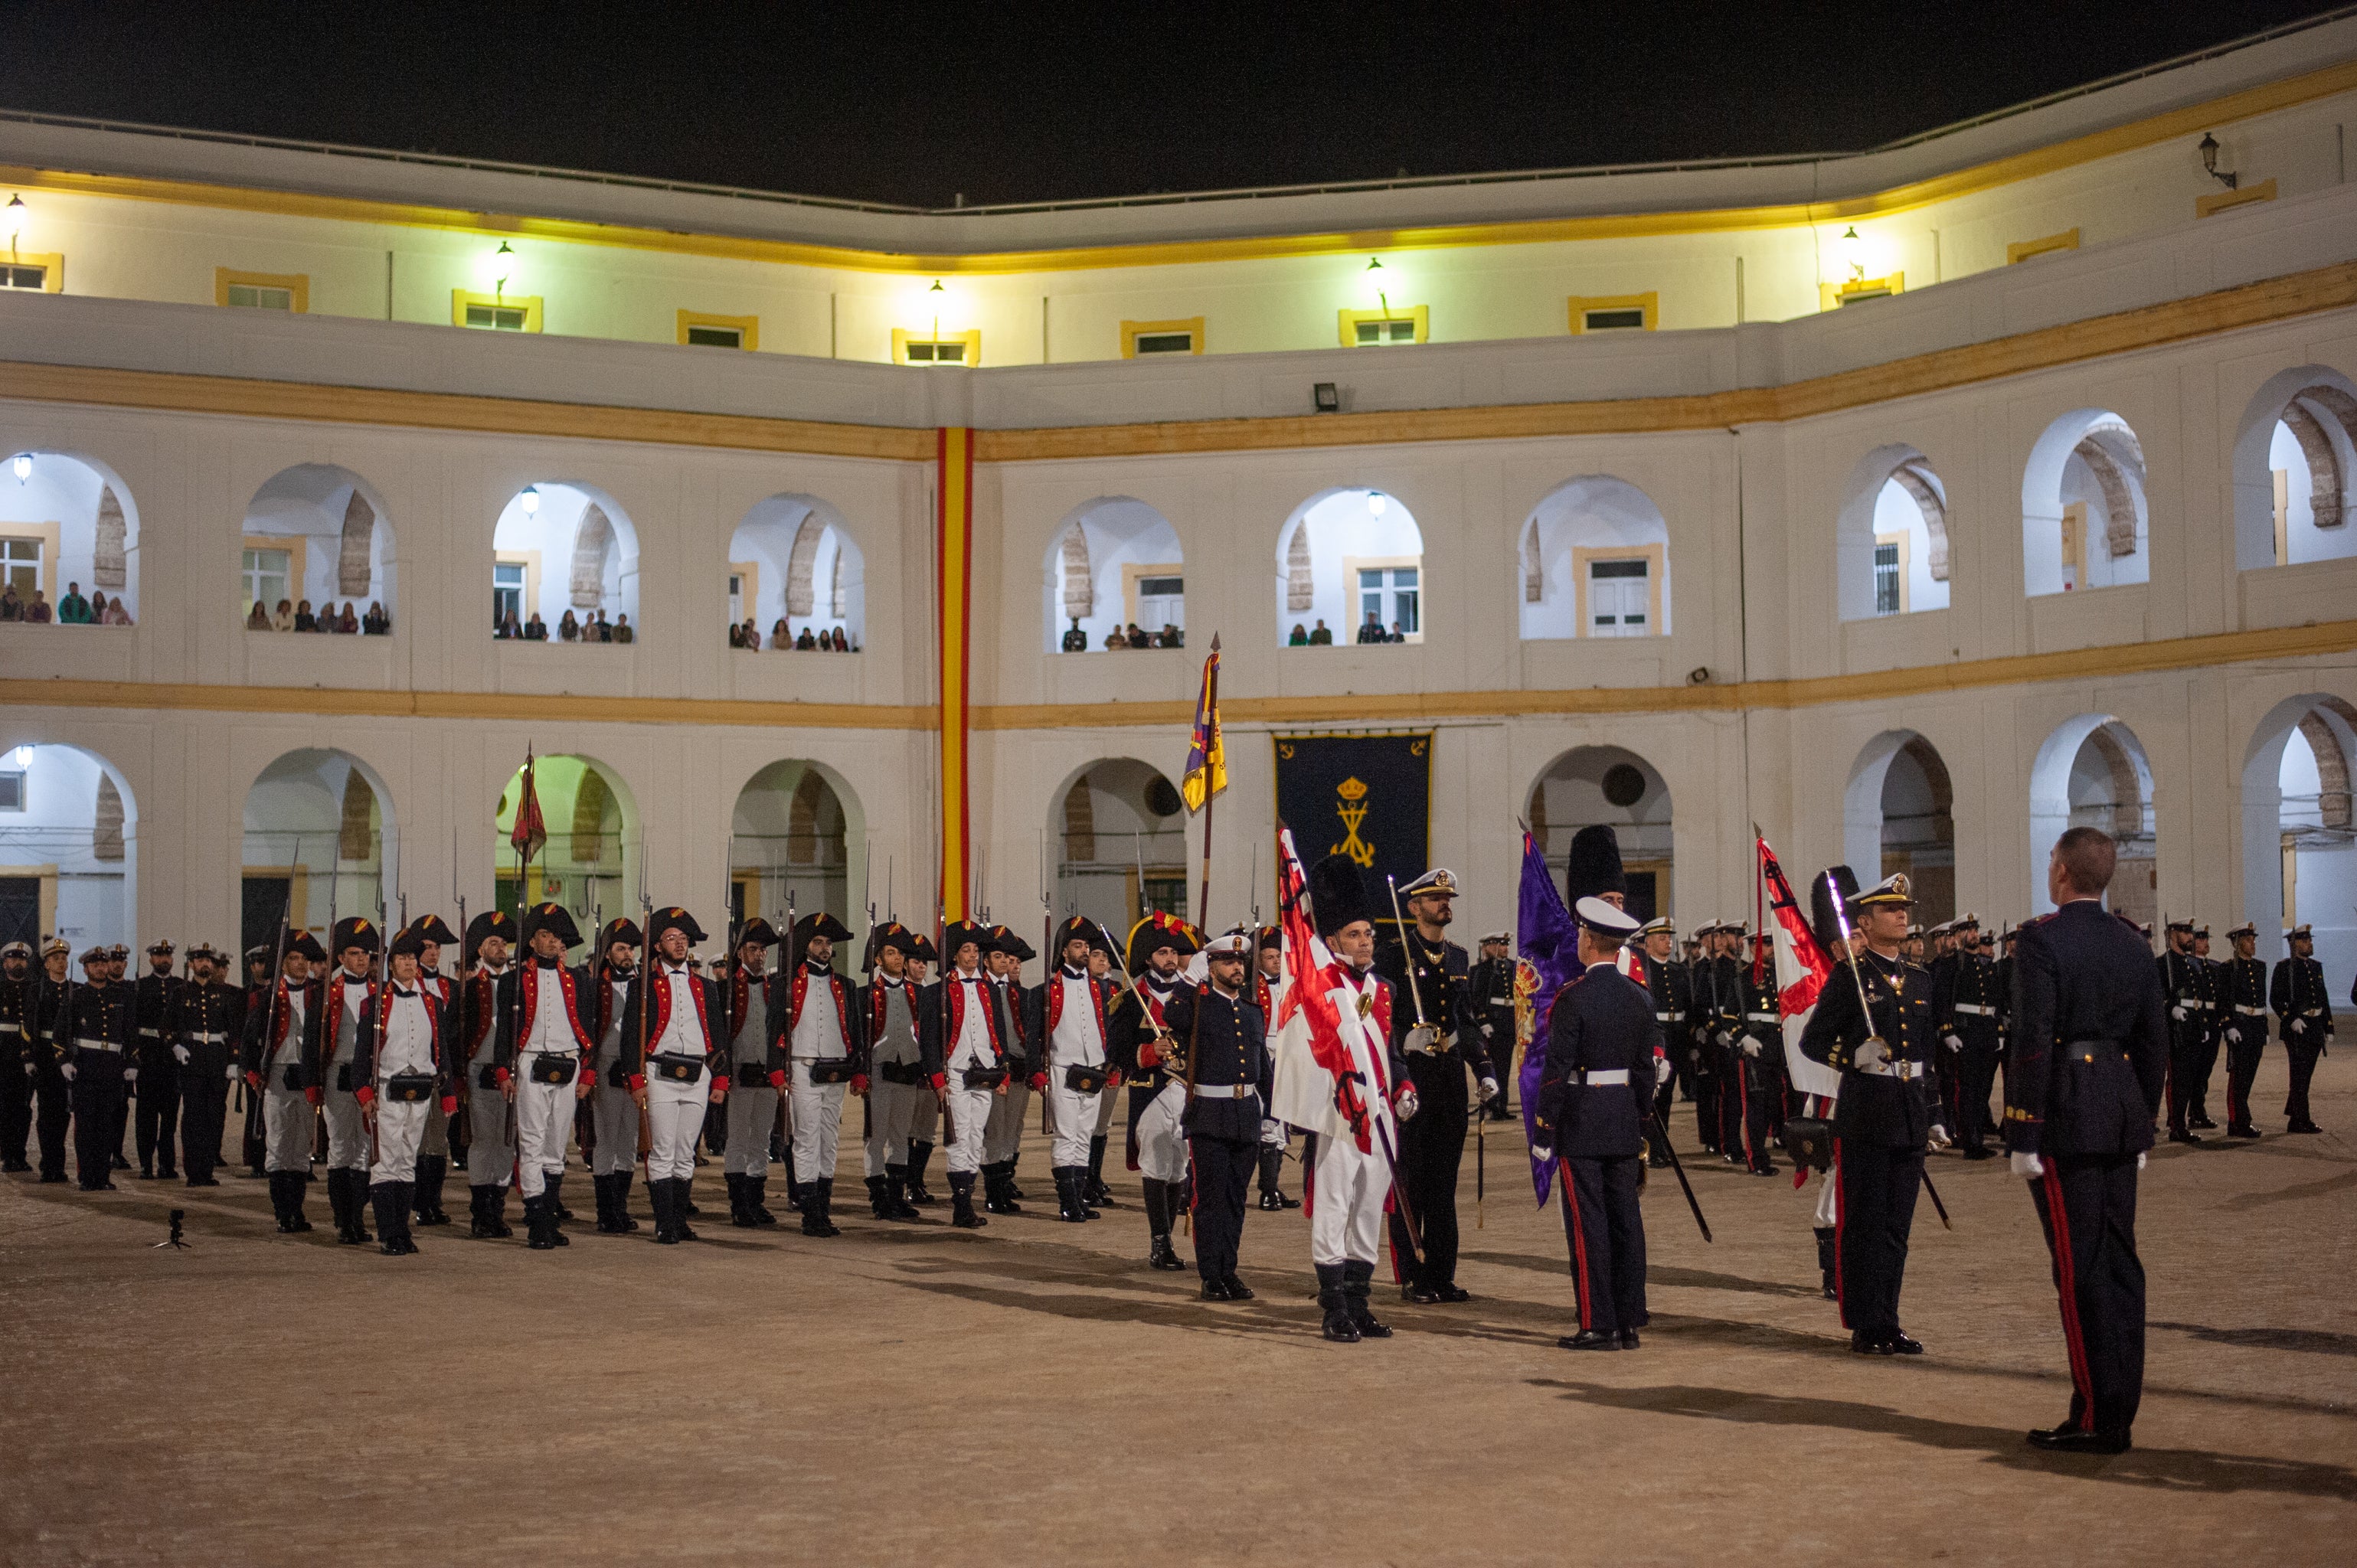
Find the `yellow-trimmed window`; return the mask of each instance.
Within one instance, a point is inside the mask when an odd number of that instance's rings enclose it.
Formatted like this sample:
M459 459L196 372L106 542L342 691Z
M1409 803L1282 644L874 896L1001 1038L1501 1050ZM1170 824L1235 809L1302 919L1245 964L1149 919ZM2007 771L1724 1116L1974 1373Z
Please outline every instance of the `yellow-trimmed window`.
M1341 309L1338 312L1340 346L1347 347L1372 347L1418 344L1427 341L1429 310L1426 305L1368 310Z
M61 528L58 522L0 522L0 581L15 586L22 602L29 604L36 587L54 605L59 596L58 575Z
M60 293L62 289L63 260L61 253L13 252L0 259L0 288L26 292Z
M2007 248L2007 264L2015 264L2037 256L2065 251L2074 251L2080 247L2080 230L2075 227L2068 231L2029 241L2009 243Z
M543 328L543 300L541 296L492 295L455 288L452 292L453 326L476 329L540 333Z
M681 309L677 311L677 342L682 345L757 350L759 340L759 316L727 316Z
M960 333L915 334L902 328L892 329L892 358L895 364L924 366L954 366L972 368L980 364L981 332L977 329Z
M1902 271L1895 271L1884 277L1875 278L1857 277L1839 284L1820 283L1820 309L1832 309L1857 302L1886 297L1901 294L1904 288L1904 274Z
M1587 638L1620 638L1662 635L1662 596L1665 547L1660 542L1634 546L1575 547L1572 557L1579 636Z
M1653 330L1657 328L1658 291L1651 291L1641 294L1613 296L1570 296L1568 303L1569 330L1576 335L1604 331L1627 330Z
M1157 321L1122 321L1121 326L1121 356L1126 358L1172 353L1200 355L1205 352L1205 318L1200 316L1190 318Z
M214 275L215 299L217 306L279 310L296 314L307 313L308 274L274 274L217 267Z

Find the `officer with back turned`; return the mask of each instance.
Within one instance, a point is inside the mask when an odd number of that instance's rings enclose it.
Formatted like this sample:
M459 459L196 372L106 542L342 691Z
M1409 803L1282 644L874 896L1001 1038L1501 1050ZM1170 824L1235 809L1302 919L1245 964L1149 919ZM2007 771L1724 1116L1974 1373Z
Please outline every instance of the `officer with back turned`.
M2083 826L2063 832L2050 854L2047 881L2057 912L2024 926L2014 975L2014 1032L2009 1048L2005 1128L2012 1174L2030 1182L2060 1295L2073 1394L2063 1423L2028 1434L2032 1445L2056 1451L2111 1455L2127 1450L2142 1388L2146 1282L2135 1242L2136 1186L2169 1065L2170 1043L2160 980L2146 943L2100 902L2115 867L2116 845L2104 830Z
M2278 1019L2278 1033L2288 1057L2290 1086L2286 1107L2288 1133L2312 1134L2321 1131L2309 1115L2309 1086L2318 1060L2333 1038L2333 1015L2320 965L2313 956L2314 944L2311 928L2303 925L2284 933L2290 955L2276 963L2270 985L2270 1007Z

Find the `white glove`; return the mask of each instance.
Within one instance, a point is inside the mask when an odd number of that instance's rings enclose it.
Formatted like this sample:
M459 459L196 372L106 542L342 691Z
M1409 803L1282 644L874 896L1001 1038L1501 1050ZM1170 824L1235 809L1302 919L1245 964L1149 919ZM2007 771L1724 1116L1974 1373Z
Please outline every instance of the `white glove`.
M1419 1108L1418 1097L1413 1088L1403 1088L1394 1101L1394 1108L1396 1118L1403 1122L1413 1118Z
M2185 1020L2186 1015L2186 1009L2181 1005L2171 1006L2170 1015L2173 1021L2181 1022Z
M1746 1036L1742 1041L1740 1048L1745 1056L1757 1058L1761 1053L1762 1047L1760 1042L1755 1037Z
M1728 1047L1732 1041L1732 1036L1728 1031L1719 1030L1712 1036L1716 1043L1723 1048Z
M2012 1153L2008 1158L2009 1175L2018 1179L2035 1179L2043 1176L2045 1168L2040 1156L2033 1153Z
M2290 1020L2288 1026L2290 1033L2297 1035L2302 1035L2307 1031L2304 1020L2295 1018Z
M2224 1037L2229 1044L2239 1045L2243 1042L2244 1036L2238 1027L2230 1027L2224 1031Z
M1426 1024L1420 1024L1411 1027L1404 1043L1404 1049L1409 1052L1420 1052L1429 1050L1438 1039L1439 1032L1437 1027Z
M1867 1070L1888 1062L1889 1058L1887 1047L1878 1036L1869 1036L1857 1047L1853 1054L1853 1064L1861 1070Z
M2141 1171L2146 1168L2147 1157L2145 1153L2139 1152L2136 1156L2136 1170Z
M30 1061L23 1063L25 1075L29 1079L36 1077L38 1070L36 1064Z
M172 1055L177 1062L184 1066L190 1062L190 1054L184 1044L175 1044L172 1047Z
M1529 1149L1533 1158L1545 1165L1552 1165L1555 1157L1554 1152L1550 1146L1534 1144Z
M1952 1140L1943 1124L1933 1123L1929 1130L1929 1141L1934 1149L1943 1149L1951 1145Z
M135 1067L126 1067L124 1075L124 1080L126 1086L135 1086L139 1070Z
M1500 1092L1499 1081L1493 1077L1485 1077L1480 1080L1479 1088L1480 1098L1485 1101L1496 1099Z
M77 1075L76 1066L70 1062L60 1063L60 1073L68 1083L73 1082Z
M242 1076L236 1062L232 1061L229 1065L226 1070L226 1079L233 1084Z
M1961 1052L1964 1043L1959 1036L1952 1032L1943 1036L1943 1041L1952 1052Z

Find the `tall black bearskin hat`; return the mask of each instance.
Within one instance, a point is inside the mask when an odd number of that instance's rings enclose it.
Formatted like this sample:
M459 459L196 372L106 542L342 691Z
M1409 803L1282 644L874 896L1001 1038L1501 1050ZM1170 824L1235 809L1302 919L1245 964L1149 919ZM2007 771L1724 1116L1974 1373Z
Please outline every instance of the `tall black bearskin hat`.
M1316 933L1329 941L1342 929L1358 921L1375 922L1377 912L1366 891L1365 882L1358 864L1348 856L1336 854L1322 859L1309 867L1308 890L1312 903Z
M945 965L954 966L960 948L969 943L975 945L978 953L988 950L993 941L989 927L962 921L948 923L943 929L942 943L942 960Z
M554 934L563 947L568 950L580 944L582 940L577 927L565 907L554 902L543 902L533 906L525 911L522 924L522 940L527 946L537 932L546 930Z
M1580 898L1611 894L1626 896L1627 884L1615 829L1608 824L1597 824L1581 829L1571 840L1566 873L1566 907L1575 908Z
M507 941L512 946L516 939L516 927L513 918L501 910L490 909L477 915L468 924L464 943L466 959L470 963L479 961L482 944L488 940L495 937Z
M863 972L872 972L877 965L880 953L888 948L896 949L907 958L917 958L919 939L901 923L895 920L888 920L873 927L867 938L860 966Z
M339 957L346 950L356 948L371 956L377 953L382 943L382 935L371 921L361 917L354 916L339 920L332 929L329 948L332 953Z
M1012 928L1000 924L992 926L992 945L994 950L1014 958L1018 963L1031 961L1038 954Z
M1846 956L1846 948L1843 941L1835 901L1837 897L1845 907L1855 897L1859 887L1854 872L1846 864L1834 865L1811 881L1811 929L1823 952L1838 961Z
M1156 911L1135 923L1126 937L1125 967L1133 977L1144 973L1155 952L1166 948L1175 950L1182 960L1191 956L1202 947L1201 935L1182 919L1162 911Z
M682 907L673 906L655 910L650 918L647 934L650 945L659 942L671 929L681 930L691 946L709 940L691 914Z
M405 930L415 933L424 943L456 947L460 940L437 914L423 914L411 921Z
M1052 962L1062 963L1066 946L1074 940L1085 940L1092 950L1104 952L1109 959L1115 956L1108 940L1100 925L1082 917L1074 916L1068 918L1056 929L1055 950L1049 956Z

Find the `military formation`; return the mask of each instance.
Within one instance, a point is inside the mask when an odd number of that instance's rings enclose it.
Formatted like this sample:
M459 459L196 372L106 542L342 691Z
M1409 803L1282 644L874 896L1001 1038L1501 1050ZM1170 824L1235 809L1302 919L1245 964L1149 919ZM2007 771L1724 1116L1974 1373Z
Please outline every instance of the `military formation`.
M1506 930L1466 949L1449 936L1459 884L1443 868L1383 890L1341 856L1310 867L1294 934L1253 923L1212 938L1170 914L1148 913L1122 940L1078 917L1048 929L1044 955L1003 924L946 921L931 936L886 918L858 940L834 914L737 921L707 969L699 921L677 906L582 931L559 904L478 915L459 934L431 914L390 933L358 917L247 951L156 943L135 980L124 948L0 948L0 1162L55 1182L108 1191L136 1152L138 1178L214 1187L225 1164L266 1181L279 1230L309 1231L310 1188L321 1186L339 1243L415 1254L414 1229L445 1225L447 1176L464 1176L471 1238L509 1240L511 1187L528 1250L567 1247L566 1173L589 1172L597 1234L637 1233L636 1183L660 1245L695 1240L697 1166L718 1163L732 1227L768 1228L773 1166L805 1236L832 1239L845 1114L856 1105L867 1208L877 1222L910 1223L944 1201L927 1186L937 1152L952 1227L1024 1212L1023 1133L1038 1100L1057 1221L1085 1225L1116 1206L1103 1172L1115 1125L1140 1185L1148 1268L1196 1273L1205 1301L1253 1300L1237 1263L1246 1214L1305 1207L1325 1337L1346 1344L1392 1334L1371 1307L1379 1263L1409 1303L1440 1307L1471 1299L1457 1279L1466 1152L1520 1083L1534 1168L1561 1210L1579 1319L1566 1349L1635 1349L1647 1321L1641 1189L1664 1167L1693 1196L1666 1130L1683 1101L1700 1150L1756 1176L1822 1171L1813 1222L1823 1281L1859 1355L1921 1355L1901 1316L1908 1243L1933 1150L1996 1159L2031 1185L2061 1299L2075 1392L2068 1419L2031 1441L2104 1453L2126 1447L2142 1374L2142 1271L2134 1255L2135 1179L2162 1117L2170 1141L2201 1144L2222 1055L2226 1138L2257 1138L2251 1091L2271 1037L2289 1063L2288 1133L2315 1133L2307 1090L2334 1018L2307 927L2270 972L2246 923L2214 960L2205 927L2170 919L2157 961L2147 931L2102 909L2111 841L2074 829L2054 848L2052 915L1992 933L1973 914L1923 929L1904 875L1863 888L1840 866L1813 883L1805 934L1832 966L1801 999L1767 929L1713 919L1689 932L1634 917L1611 829L1575 838L1562 900L1575 933L1546 996ZM1297 1142L1305 1198L1283 1190Z

